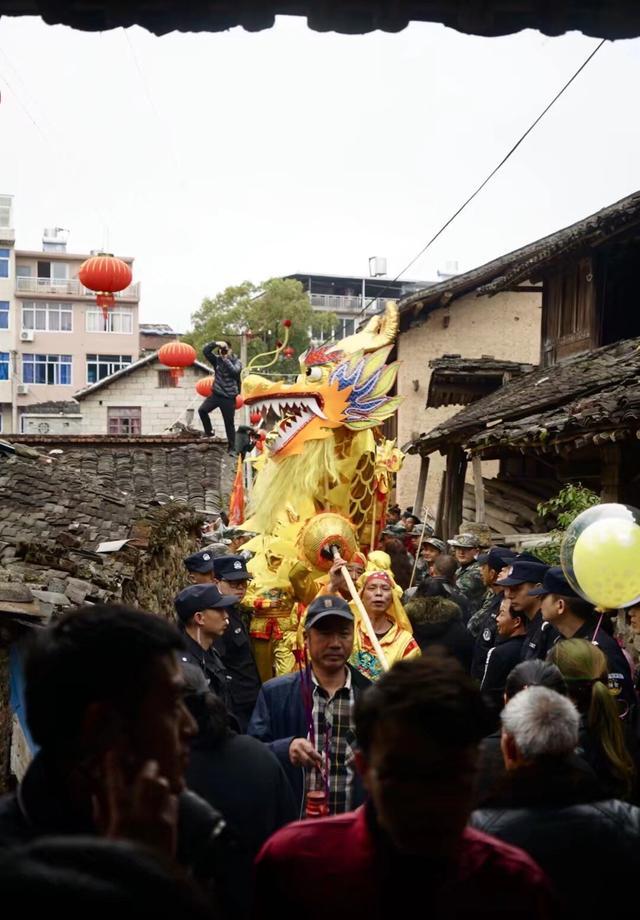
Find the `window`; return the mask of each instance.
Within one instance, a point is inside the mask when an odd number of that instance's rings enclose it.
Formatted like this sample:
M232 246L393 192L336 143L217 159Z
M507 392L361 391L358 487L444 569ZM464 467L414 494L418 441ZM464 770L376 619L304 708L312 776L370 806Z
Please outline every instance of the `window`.
M37 263L37 277L40 279L51 279L55 281L62 282L68 280L68 271L69 267L67 263L56 261L39 261Z
M22 326L23 330L66 332L72 332L73 309L70 303L25 302L22 309Z
M9 380L9 365L10 357L9 352L0 352L0 380Z
M7 248L0 248L0 278L9 278L9 264L10 250Z
M173 388L178 386L178 380L172 375L170 370L158 370L158 388Z
M12 196L8 196L0 195L0 227L5 228L11 228L11 223Z
M126 367L132 363L131 355L115 355L87 354L87 381L89 385L97 382Z
M141 407L108 407L107 411L108 425L108 435L140 435L141 431Z
M29 384L64 385L72 385L72 355L24 354L22 355L22 382Z
M86 328L87 332L105 332L125 334L132 334L133 328L133 315L131 311L115 309L109 311L105 320L101 310L88 310L86 316Z
M0 301L0 330L9 330L9 306L10 306L8 301Z
M26 265L16 265L16 277L18 278L22 277L29 278L32 276L32 268L30 265Z

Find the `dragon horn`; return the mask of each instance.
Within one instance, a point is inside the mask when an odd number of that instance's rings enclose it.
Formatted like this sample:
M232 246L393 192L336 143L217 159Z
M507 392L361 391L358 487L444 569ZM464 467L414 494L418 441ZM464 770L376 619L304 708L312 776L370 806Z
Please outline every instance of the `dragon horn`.
M358 351L370 352L394 343L397 335L399 324L399 316L397 304L393 301L387 301L384 313L371 318L363 330L338 342L336 347L348 355Z

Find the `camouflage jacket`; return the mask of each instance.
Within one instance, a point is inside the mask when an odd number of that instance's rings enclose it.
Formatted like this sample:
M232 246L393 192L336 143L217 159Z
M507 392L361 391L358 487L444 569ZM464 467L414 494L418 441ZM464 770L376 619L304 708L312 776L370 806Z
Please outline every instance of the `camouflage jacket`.
M460 566L456 572L456 586L460 592L468 598L470 605L472 615L479 608L483 601L486 589L481 576L480 565L475 561L465 566Z

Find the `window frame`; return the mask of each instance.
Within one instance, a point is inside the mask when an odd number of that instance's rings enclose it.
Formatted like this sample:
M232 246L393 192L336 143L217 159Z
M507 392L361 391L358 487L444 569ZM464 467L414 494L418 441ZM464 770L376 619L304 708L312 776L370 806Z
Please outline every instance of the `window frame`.
M6 364L6 378L0 374L0 382L10 381L11 377L11 356L10 352L0 351L0 369ZM4 356L6 356L6 360L5 362Z
M41 386L73 386L73 354L33 353L22 353L22 367L21 382L26 385ZM65 383L60 380L60 371L63 366L69 368L69 381ZM36 371L37 367L45 367L45 380L39 380L35 379L37 375ZM33 379L26 379L26 371L29 367L33 369ZM39 357L44 357L45 361L35 361ZM54 379L49 381L50 370Z
M5 313L7 318L7 325L3 326L1 322L0 323L0 331L10 331L11 301L6 301L0 300L0 321ZM6 303L6 311L2 308Z
M110 436L119 436L136 437L141 435L142 419L142 406L107 406L107 434ZM117 430L112 430L112 428L120 429L126 421L132 430L127 431ZM111 413L122 413L121 415L114 415ZM134 413L133 415L126 415L123 413Z
M10 277L9 266L10 266L11 250L10 248L0 247L0 278L7 279ZM2 270L6 264L6 275Z
M133 311L118 307L108 311L105 322L101 309L86 309L85 328L88 334L133 335L134 324L133 319ZM129 331L117 331L112 328L114 317L128 317L130 321L130 327ZM90 328L90 318L92 319L97 316L107 328L100 328L94 329Z
M69 302L41 301L26 301L22 303L21 316L21 327L22 331L32 331L35 333L49 332L65 334L69 334L73 333L73 304ZM59 324L61 323L63 313L70 316L70 329L64 329L62 328L54 329L50 328L50 316L57 313ZM36 311L44 311L45 317L45 328L38 328L36 324ZM30 327L25 325L25 311L33 312L33 326Z
M87 353L85 356L85 366L87 385L94 385L106 379L112 375L134 363L132 355L108 355L96 353ZM91 381L89 373L89 364L95 364L96 368L96 379ZM104 376L100 376L100 366L112 367L116 369L109 370ZM110 359L118 359L113 361Z

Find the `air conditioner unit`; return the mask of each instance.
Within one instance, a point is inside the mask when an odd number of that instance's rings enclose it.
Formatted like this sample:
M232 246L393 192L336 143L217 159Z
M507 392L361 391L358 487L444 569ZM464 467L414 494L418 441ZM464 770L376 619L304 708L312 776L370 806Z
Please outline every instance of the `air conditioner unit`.
M29 386L26 384L18 384L17 387L17 395L21 396L28 395L29 393Z
M25 342L33 342L35 335L34 330L24 330L20 332L20 341Z

